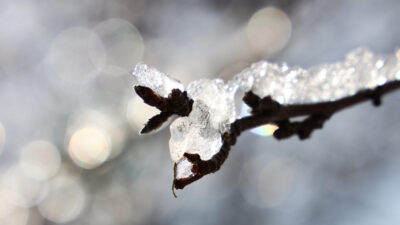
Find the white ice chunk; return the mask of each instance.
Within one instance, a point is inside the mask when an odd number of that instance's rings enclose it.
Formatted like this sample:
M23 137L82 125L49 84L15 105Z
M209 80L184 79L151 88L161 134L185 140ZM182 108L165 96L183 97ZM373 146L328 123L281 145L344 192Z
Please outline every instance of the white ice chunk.
M210 109L209 114L209 120L213 128L218 130L223 134L229 127L228 125L234 121L236 116L236 113L234 101L234 96L236 88L229 85L224 84L223 80L219 79L210 80L206 79L202 79L191 82L188 86L187 91L190 98L191 98L195 101L202 101Z
M160 72L156 69L152 67L145 64L140 63L136 65L136 66L133 72L134 79L134 86L138 86L138 85L150 88L161 96L166 98L170 94L173 89L178 89L182 91L184 90L184 86L178 81L170 77L166 74Z
M175 120L170 127L171 137L169 144L171 158L174 162L178 162L182 157L184 153L198 154L202 160L209 160L217 153L218 153L222 145L221 133L218 130L211 126L210 119L210 108L200 100L194 103L192 111L188 117L182 117Z
M185 157L182 158L182 159L177 162L176 163L176 176L175 178L179 180L180 179L188 178L194 175L192 171L193 164Z
M259 61L261 62L254 63L248 68L245 69L240 73L234 76L233 80L230 82L237 85L239 89L245 92L249 91L252 89L253 85L259 81L261 77L265 76L267 70L268 62L263 61Z

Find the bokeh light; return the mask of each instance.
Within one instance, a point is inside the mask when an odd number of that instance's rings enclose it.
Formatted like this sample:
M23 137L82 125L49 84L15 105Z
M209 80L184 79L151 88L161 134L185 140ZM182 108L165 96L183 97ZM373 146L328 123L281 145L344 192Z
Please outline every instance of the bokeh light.
M111 189L97 194L93 198L93 204L90 212L93 216L95 225L96 224L106 225L111 224L143 224L147 216L149 216L149 210L153 206L151 200L148 195L148 190L141 188L128 189L124 187L115 187Z
M291 34L292 27L291 22L288 16L281 10L277 8L270 7L266 7L255 12L250 19L247 26L246 31L247 36L250 43L254 48L256 50L265 54L272 54L277 52L281 50L286 44L290 38Z
M25 201L22 198L19 194L12 190L2 189L0 189L0 224L9 225L7 224L14 225L26 225L28 221L29 214L29 210L21 205L21 202Z
M41 202L44 197L47 193L47 184L44 182L33 178L27 175L18 164L10 167L3 173L0 179L0 186L5 189L15 191L20 197L20 201L18 202L21 207L31 207L36 205Z
M139 132L144 126L149 119L150 118L155 115L159 113L159 111L155 107L151 107L144 103L142 99L136 96L134 96L128 101L127 106L126 113L127 119L129 123L135 132L139 133Z
M266 124L250 130L252 133L262 136L269 136L273 134L278 128L278 126L274 124ZM241 112L241 116L246 116L250 115L249 111L250 109L244 102L242 105Z
M67 132L67 139L70 139L75 132L86 127L92 127L97 129L101 131L107 138L109 142L110 153L109 154L108 159L114 158L120 154L124 148L125 143L127 138L127 129L124 123L124 120L118 116L114 110L102 110L86 109L77 111L70 117Z
M46 218L51 221L58 223L65 223L74 220L84 209L86 205L87 200L87 195L85 189L82 185L79 180L70 176L65 175L61 175L52 180L50 184L50 189L48 194L41 204L39 206L40 213Z
M129 22L129 21L117 18L109 19L102 22L95 26L94 30L99 36L103 42L106 50L107 58L106 66L103 72L107 74L114 75L125 75L131 71L136 63L138 63L142 58L144 51L144 43L141 35L137 28Z
M291 160L284 160L279 159L268 162L259 174L258 181L258 191L260 198L264 205L270 208L280 206L288 196L290 190L293 186L295 171L294 173L293 168L296 164Z
M0 155L1 155L3 148L5 144L6 138L6 132L4 127L0 121Z
M69 154L72 160L79 166L86 169L92 169L100 165L106 161L111 152L111 144L110 137L102 130L98 128L92 127L86 127L76 131L72 136L69 143Z
M48 141L39 140L30 143L24 147L20 155L20 159L19 164L21 168L25 174L39 180L45 180L49 179L55 175L58 171L60 167L61 161L60 155L56 146Z
M302 168L296 160L287 157L273 156L269 156L265 154L258 157L252 157L245 162L240 179L241 181L240 189L243 196L248 203L255 206L263 208L275 208L284 207L286 202L290 202L291 194L296 186L297 179L303 175Z
M48 65L55 74L59 76L62 80L76 84L80 84L88 81L98 74L103 68L105 64L106 56L105 47L103 43L96 33L86 28L80 27L72 27L61 32L52 42L48 58Z
M258 135L263 136L269 136L273 134L278 128L278 126L273 124L266 124L253 129L249 132L251 132Z

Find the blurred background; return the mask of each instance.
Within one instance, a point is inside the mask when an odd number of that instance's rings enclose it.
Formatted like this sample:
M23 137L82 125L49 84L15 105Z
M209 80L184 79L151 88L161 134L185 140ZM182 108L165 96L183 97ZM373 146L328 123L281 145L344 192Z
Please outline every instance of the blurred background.
M158 112L143 103L133 92L131 72L137 62L143 61L180 80L187 85L192 79L221 77L227 80L252 62L264 59L276 62L284 61L307 68L315 65L342 60L347 52L359 46L366 46L381 54L392 54L400 44L400 29L398 25L400 6L399 0L336 0L219 0L215 1L95 0L68 1L64 0L1 0L0 5L0 224L24 225L65 224L183 224L305 224L400 224L400 196L398 191L400 184L400 125L398 121L400 113L400 93L393 93L385 97L383 107L375 108L368 102L335 115L307 141L299 141L296 137L281 142L269 137L271 127L265 127L257 133L247 132L243 134L220 171L186 187L175 200L171 192L173 169L168 150L169 130L166 128L154 134L139 136L138 132L148 118Z

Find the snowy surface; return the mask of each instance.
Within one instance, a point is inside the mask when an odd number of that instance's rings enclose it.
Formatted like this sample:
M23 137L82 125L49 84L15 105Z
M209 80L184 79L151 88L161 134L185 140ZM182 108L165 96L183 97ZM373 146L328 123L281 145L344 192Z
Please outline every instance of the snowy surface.
M308 70L298 67L291 67L283 62L279 64L262 61L253 64L225 84L221 79L208 80L204 79L194 81L189 84L187 90L189 97L194 100L193 108L189 116L176 119L170 126L171 138L169 143L171 158L177 165L177 179L192 176L192 164L182 155L186 153L199 154L202 160L209 160L219 151L222 144L221 135L229 129L229 125L237 118L234 99L236 93L243 93L250 90L261 97L270 96L281 104L298 104L337 100L346 96L352 95L361 90L373 88L391 81L400 80L400 50L390 56L376 56L369 50L365 48L359 48L349 53L342 62L321 65ZM151 67L140 63L135 69L134 75L137 81L135 85L140 85L149 87L164 97L168 95L172 89L177 88L184 91L182 84Z

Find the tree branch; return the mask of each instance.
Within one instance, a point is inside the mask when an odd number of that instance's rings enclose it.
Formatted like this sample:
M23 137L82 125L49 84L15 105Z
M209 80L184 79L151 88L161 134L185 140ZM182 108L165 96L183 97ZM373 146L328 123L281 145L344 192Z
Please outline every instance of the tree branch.
M237 138L242 132L256 127L262 125L270 123L276 124L279 128L274 133L274 137L278 139L288 138L296 134L302 140L310 137L313 131L322 127L324 123L335 113L341 110L365 101L371 100L375 106L381 105L381 97L386 94L396 89L400 88L400 81L392 81L373 89L360 91L354 95L343 98L333 101L308 104L282 105L275 101L269 96L262 98L248 91L242 100L252 108L252 115L239 119L232 123L230 131L223 134L222 137L223 144L220 151L209 160L205 161L201 160L199 154L193 154L185 153L184 156L193 164L192 171L194 175L188 178L177 180L175 176L173 184L175 189L182 189L189 184L199 179L205 175L218 171L226 159L232 146L236 143ZM307 116L307 118L300 122L291 122L290 119L300 116ZM176 165L174 171L176 172Z

